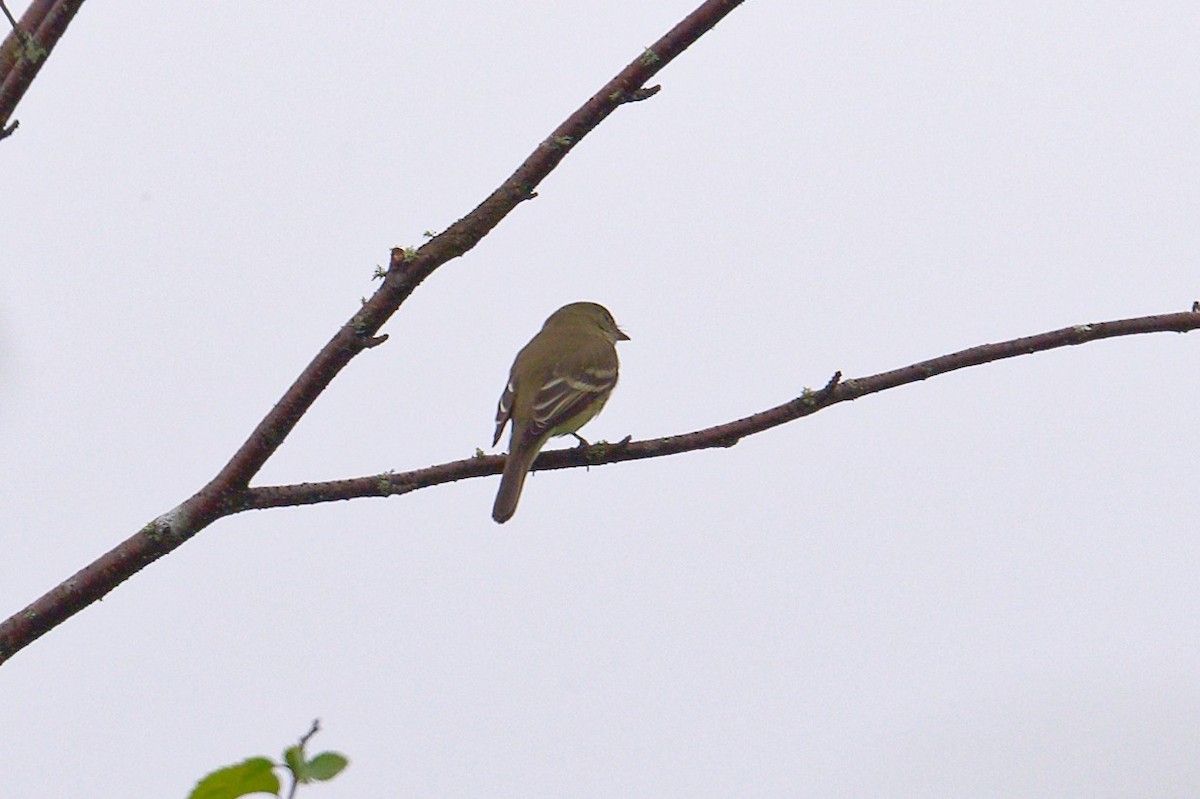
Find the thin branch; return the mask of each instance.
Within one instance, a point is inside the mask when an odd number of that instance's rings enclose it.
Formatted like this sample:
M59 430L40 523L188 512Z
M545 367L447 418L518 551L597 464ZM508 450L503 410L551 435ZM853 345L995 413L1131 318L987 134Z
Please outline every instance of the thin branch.
M7 6L7 4L0 0L0 9L14 31L18 29L16 20Z
M318 732L320 731L320 722L319 718L313 721L308 732L303 735L299 740L299 745L302 750L305 747L310 739Z
M684 434L635 442L627 441L543 452L534 463L533 470L553 470L659 457L708 448L733 446L741 439L812 414L836 404L953 371L995 361L1108 338L1156 332L1186 332L1200 328L1200 310L1073 326L1032 336L972 348L867 377L842 380L840 372L819 391L808 391L778 406L735 421ZM403 494L440 484L502 473L505 456L479 456L416 470L325 482L248 488L240 502L242 508L257 509L312 504L365 497L382 497Z
M381 286L319 352L214 479L183 503L147 524L140 531L0 625L0 663L54 627L97 600L150 563L172 551L214 521L240 509L250 480L282 443L323 390L355 355L381 342L377 332L420 283L443 264L468 252L520 203L534 196L534 190L580 141L616 109L633 99L643 99L657 89L645 89L646 82L744 1L740 0L707 0L613 78L546 138L506 181L472 211L410 255L396 248ZM9 83L7 76L0 90L0 122L5 119L3 102ZM58 0L63 5L83 0ZM52 24L48 15L41 28Z

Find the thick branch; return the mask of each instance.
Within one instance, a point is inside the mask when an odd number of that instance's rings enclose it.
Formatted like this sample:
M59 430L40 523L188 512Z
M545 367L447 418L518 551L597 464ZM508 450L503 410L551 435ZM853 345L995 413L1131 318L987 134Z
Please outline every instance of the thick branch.
M1073 326L1032 336L972 348L867 377L842 380L839 372L822 390L806 392L788 402L732 422L684 434L642 441L604 444L543 452L534 463L533 470L561 469L657 457L708 448L733 446L742 438L812 414L833 405L956 370L1004 359L1114 337L1156 332L1185 332L1200 328L1200 310ZM309 504L363 497L384 497L463 479L502 473L505 456L481 456L402 473L393 473L327 482L250 488L244 495L241 506L254 509Z
M657 87L645 88L645 83L744 0L707 0L624 69L545 139L513 174L479 206L421 247L411 258L396 248L382 285L320 351L213 480L194 495L0 625L0 662L104 595L145 566L173 550L217 519L243 508L247 484L282 443L314 401L355 355L381 342L378 331L418 285L442 264L467 252L521 202L534 196L534 190L580 140L620 105L649 97ZM59 0L60 4L79 3L83 0ZM41 26L51 25L50 12Z
M34 0L22 16L17 29L10 32L0 45L0 130L13 130L5 125L41 68L85 0Z

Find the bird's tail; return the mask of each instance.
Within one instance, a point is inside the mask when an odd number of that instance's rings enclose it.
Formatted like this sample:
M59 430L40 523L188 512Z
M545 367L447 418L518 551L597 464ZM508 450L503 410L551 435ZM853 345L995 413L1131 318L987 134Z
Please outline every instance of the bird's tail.
M504 469L500 486L494 502L492 516L495 522L503 523L510 519L515 512L526 477L541 447L537 446L519 447L514 440Z

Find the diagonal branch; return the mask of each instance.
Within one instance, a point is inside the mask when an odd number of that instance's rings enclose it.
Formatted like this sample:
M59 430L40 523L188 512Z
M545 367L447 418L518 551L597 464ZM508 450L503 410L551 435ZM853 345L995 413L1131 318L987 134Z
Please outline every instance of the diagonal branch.
M84 0L34 0L15 27L0 44L0 140L10 134L18 126L15 121L10 127L5 125L53 49L80 8Z
M707 0L614 77L546 138L506 181L473 210L411 255L397 249L392 251L390 266L380 287L318 353L215 478L193 496L162 516L0 625L0 662L104 595L150 563L172 551L214 521L240 509L250 480L282 443L323 390L357 354L385 340L376 333L421 282L443 264L468 252L521 202L535 196L535 189L581 139L621 105L650 97L658 87L645 87L646 82L744 1L740 0ZM0 93L0 119L4 119L2 102L9 85L7 78ZM56 0L65 5L83 0ZM48 15L41 27L52 24Z
M533 191L579 141L622 104L647 96L655 89L642 89L648 80L743 1L739 0L707 0L617 75L538 145L518 169L476 208L412 254L394 248L383 284L317 355L217 476L184 506L192 534L228 511L232 502L284 440L317 397L356 354L383 341L376 334L414 289L441 265L468 252L521 202L535 196Z
M733 446L741 439L800 418L842 402L927 379L940 374L995 361L1108 338L1156 332L1186 332L1200 328L1200 306L1191 311L1072 326L1032 336L983 345L867 377L842 380L839 372L822 390L806 392L788 402L735 421L684 434L635 442L627 441L543 452L535 462L533 470L552 470L666 456L708 448ZM479 456L411 471L324 482L248 488L239 502L242 508L259 509L310 504L364 497L383 497L400 494L458 480L502 473L505 456Z

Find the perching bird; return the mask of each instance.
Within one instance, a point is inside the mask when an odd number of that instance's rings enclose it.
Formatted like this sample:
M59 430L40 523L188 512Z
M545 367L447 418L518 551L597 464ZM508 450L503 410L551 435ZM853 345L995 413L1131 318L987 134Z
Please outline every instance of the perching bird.
M577 302L562 307L548 318L540 331L518 354L511 368L508 383L499 401L493 447L498 441L507 422L512 422L509 452L492 513L495 522L504 523L514 514L526 476L538 454L550 437L575 433L602 409L617 382L619 366L615 342L630 339L618 327L607 309L597 303Z

